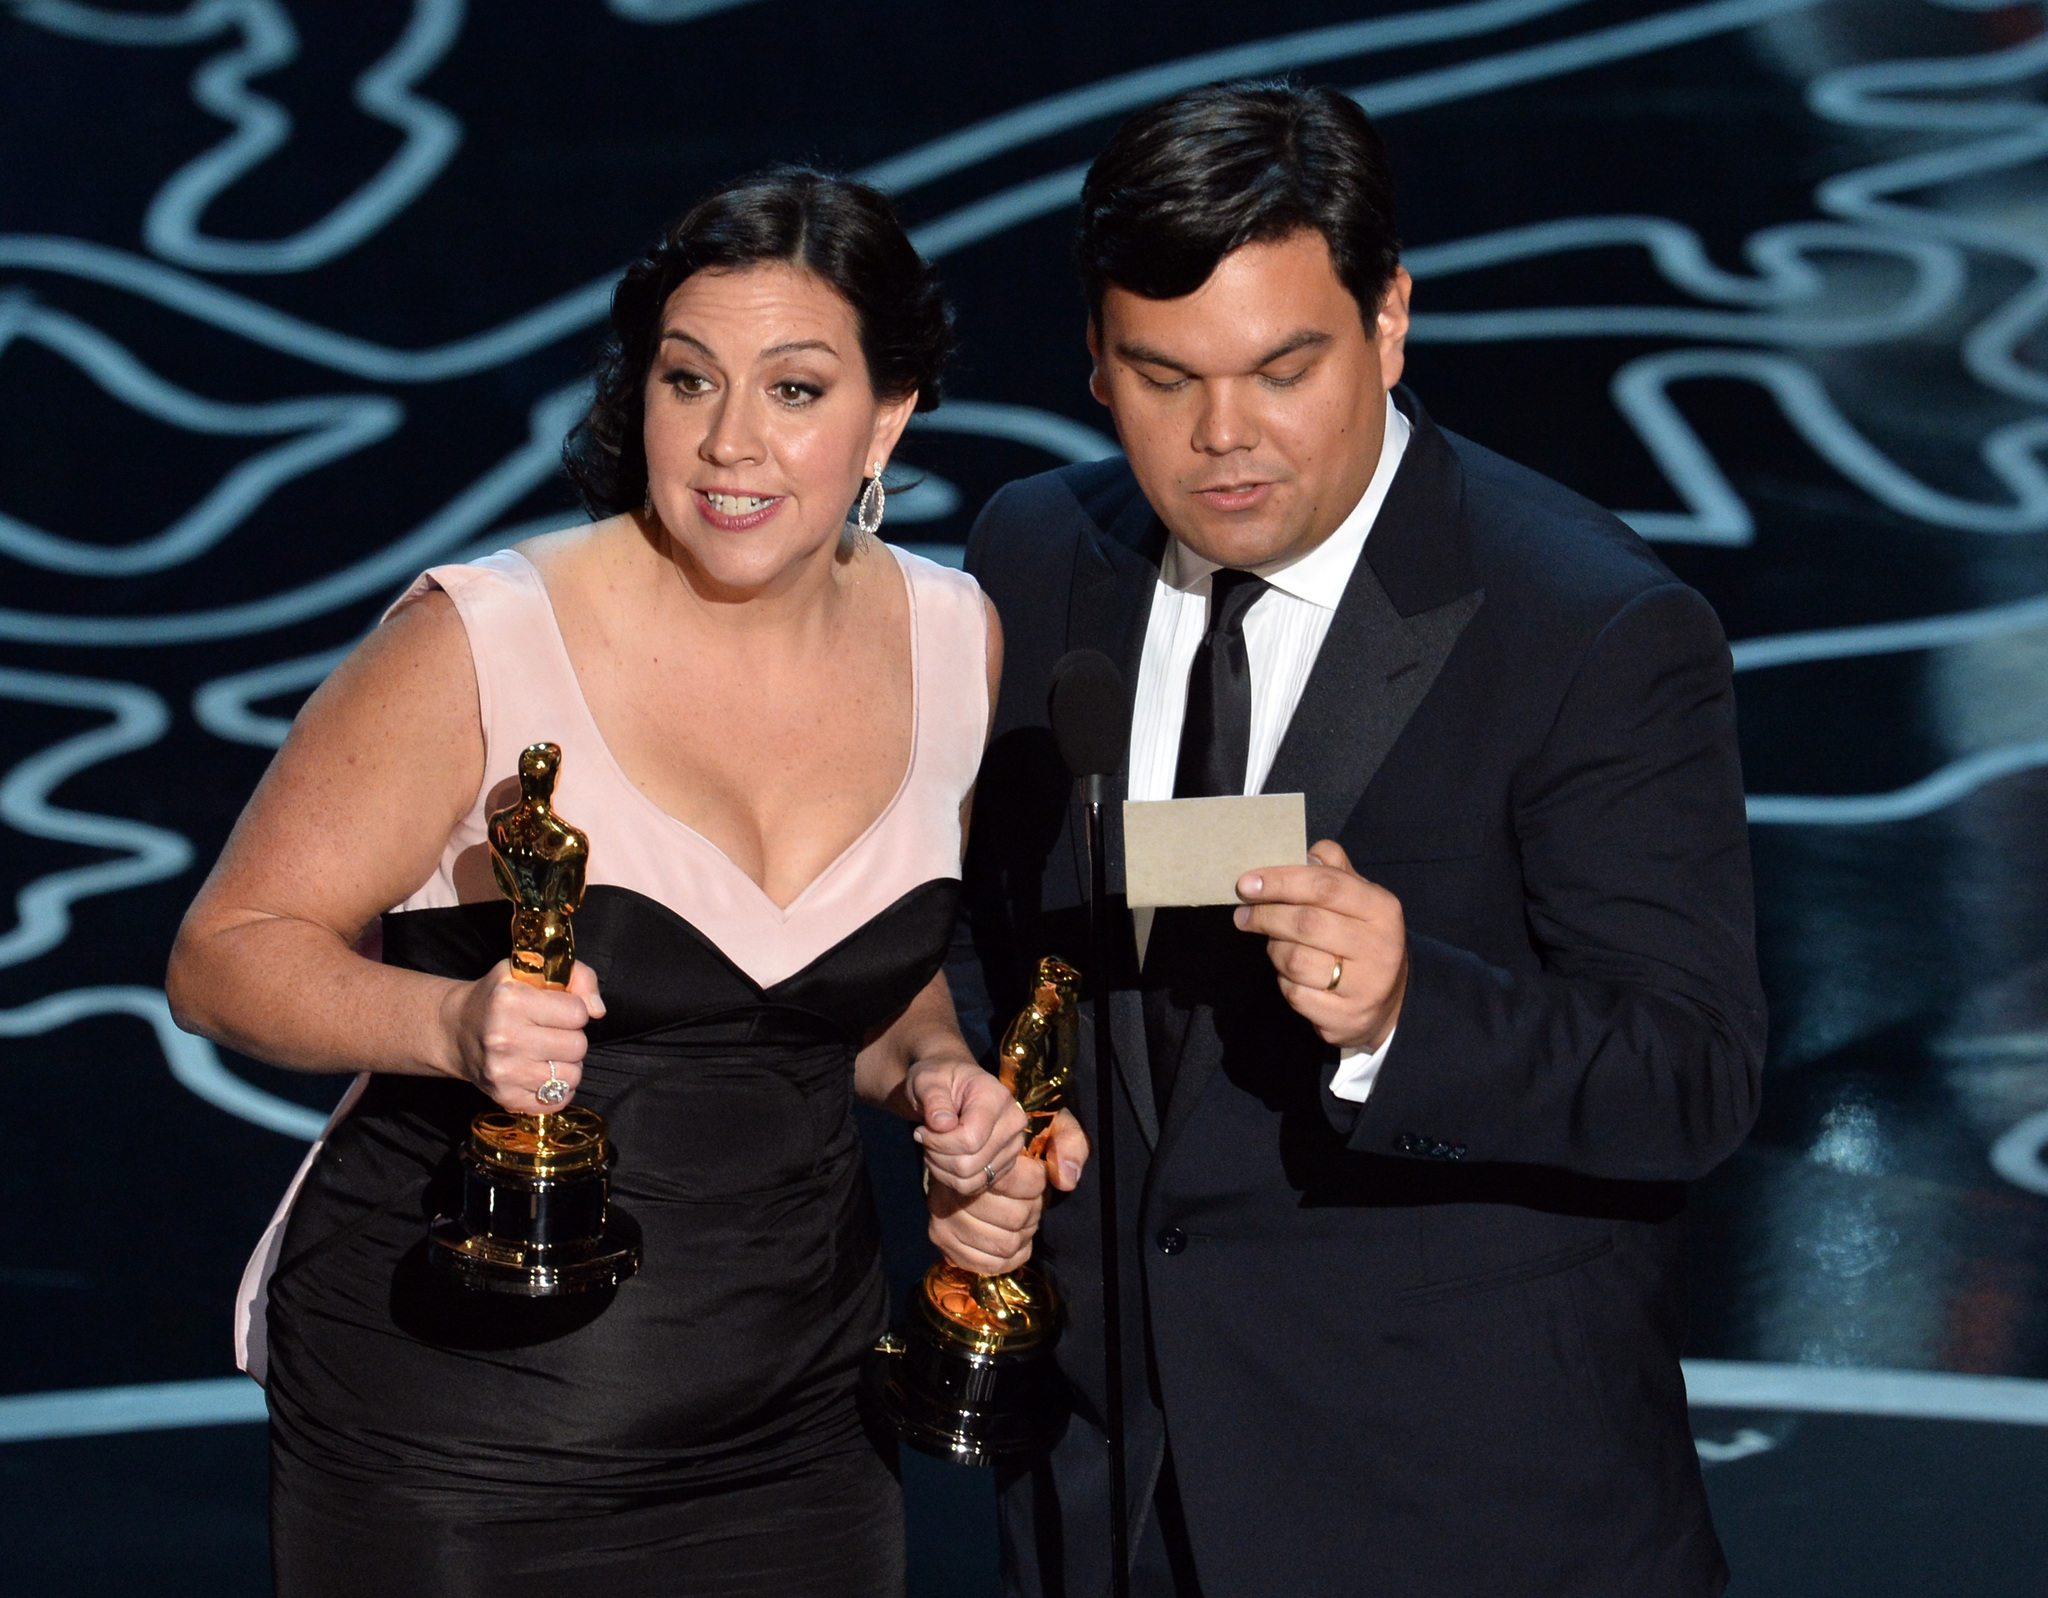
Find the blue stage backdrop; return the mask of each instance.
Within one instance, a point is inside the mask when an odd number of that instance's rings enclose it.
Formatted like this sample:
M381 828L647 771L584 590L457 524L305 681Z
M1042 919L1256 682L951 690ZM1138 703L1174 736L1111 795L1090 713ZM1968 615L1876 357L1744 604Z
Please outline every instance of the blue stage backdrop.
M1003 480L1115 449L1084 387L1083 310L1065 258L1082 169L1122 114L1185 85L1283 72L1355 92L1391 141L1417 298L1410 379L1438 419L1618 510L1717 605L1734 643L1774 1043L1763 1126L1697 1196L1693 1397L1738 1595L2038 1594L2048 1553L2048 695L2048 7L1955 0L1343 0L841 5L785 0L0 1L0 904L0 1390L0 1521L12 1592L246 1595L266 1591L260 1394L230 1371L227 1309L241 1262L341 1084L273 1071L175 1031L160 986L172 930L299 702L415 572L575 518L557 463L619 266L710 183L776 158L826 162L891 192L958 302L963 345L947 406L915 424L887 535L955 556L978 506ZM968 1597L995 1590L988 1480L908 1466L917 1590ZM899 1286L924 1260L908 1147L873 1127Z

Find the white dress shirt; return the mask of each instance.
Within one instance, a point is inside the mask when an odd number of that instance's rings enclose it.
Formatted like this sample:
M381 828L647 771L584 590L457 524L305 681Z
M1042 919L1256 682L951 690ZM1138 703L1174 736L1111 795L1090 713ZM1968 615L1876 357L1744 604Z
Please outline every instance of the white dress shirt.
M1375 471L1359 502L1326 540L1305 554L1250 568L1271 586L1246 612L1243 629L1251 674L1252 706L1245 794L1260 793L1336 611L1407 447L1412 427L1388 399L1384 444ZM1133 704L1128 797L1133 800L1171 799L1173 794L1190 669L1207 626L1211 576L1219 567L1173 539L1165 552L1153 594ZM1392 1040L1391 1032L1378 1050L1342 1050L1331 1090L1336 1097L1363 1104Z

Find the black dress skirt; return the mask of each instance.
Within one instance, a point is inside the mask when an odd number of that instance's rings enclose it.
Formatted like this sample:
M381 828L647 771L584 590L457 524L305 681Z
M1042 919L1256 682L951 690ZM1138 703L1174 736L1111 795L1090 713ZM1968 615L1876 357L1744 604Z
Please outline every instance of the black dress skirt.
M424 1256L427 1220L454 1205L455 1153L485 1098L465 1083L377 1076L310 1171L290 1217L268 1299L274 1576L278 1598L547 1595L900 1594L903 1583L902 1511L892 1452L865 1434L854 1402L859 1364L887 1320L878 1227L852 1111L852 1060L864 1036L896 1015L938 970L958 905L957 881L918 886L794 976L762 989L674 911L627 888L593 886L576 918L578 952L598 977L608 1013L593 1024L578 1100L606 1116L617 1153L612 1194L644 1233L643 1269L616 1290L545 1301L473 1293L432 1274ZM462 980L480 976L509 951L508 906L501 902L387 915L385 960Z

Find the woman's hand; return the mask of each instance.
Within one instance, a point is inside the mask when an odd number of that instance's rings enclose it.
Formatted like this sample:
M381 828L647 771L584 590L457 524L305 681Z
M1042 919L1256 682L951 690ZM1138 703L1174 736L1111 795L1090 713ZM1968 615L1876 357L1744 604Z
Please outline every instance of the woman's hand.
M994 1185L970 1196L934 1180L928 1193L929 1237L951 1264L975 1274L994 1275L1016 1269L1027 1262L1043 1210L1043 1195L1047 1184L1046 1167L1034 1158L1016 1159Z
M925 1056L909 1066L903 1087L921 1123L912 1134L922 1147L932 1185L947 1187L965 1199L986 1191L1002 1181L1023 1151L1027 1122L1023 1111L997 1077L963 1051Z
M1016 1269L1028 1260L1044 1208L1047 1187L1069 1192L1077 1185L1089 1154L1087 1137L1072 1115L1062 1109L1042 1137L991 1186L979 1194L963 1195L948 1185L932 1183L928 1197L930 1237L951 1263L977 1274L991 1275Z
M574 1096L587 1047L584 1025L606 1013L594 975L585 963L574 966L566 989L547 988L512 978L509 962L501 962L483 978L452 991L452 1003L444 1007L444 1024L450 1033L459 1073L510 1112L529 1115L561 1110ZM552 1075L569 1085L570 1095L559 1104L542 1106L534 1092Z

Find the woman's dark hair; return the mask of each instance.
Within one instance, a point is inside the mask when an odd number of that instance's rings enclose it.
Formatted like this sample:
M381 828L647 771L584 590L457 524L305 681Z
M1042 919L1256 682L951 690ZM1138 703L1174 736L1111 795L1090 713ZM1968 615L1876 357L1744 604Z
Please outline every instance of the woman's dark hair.
M676 288L699 271L736 269L773 261L798 266L825 281L852 306L873 391L887 401L917 392L919 411L939 404L941 368L953 345L953 315L931 267L918 255L888 199L862 183L802 166L778 165L725 185L700 201L627 270L611 297L611 333L598 363L592 407L564 441L564 467L589 513L599 517L639 508L648 490L643 431L645 382L659 339L663 308Z
M1224 256L1249 243L1274 241L1311 228L1326 239L1336 271L1371 329L1384 291L1399 265L1392 175L1383 142L1357 103L1333 88L1261 83L1203 87L1176 96L1128 118L1091 166L1083 190L1075 256L1092 317L1099 325L1105 291L1112 285L1148 299L1170 299L1190 294L1206 282Z

